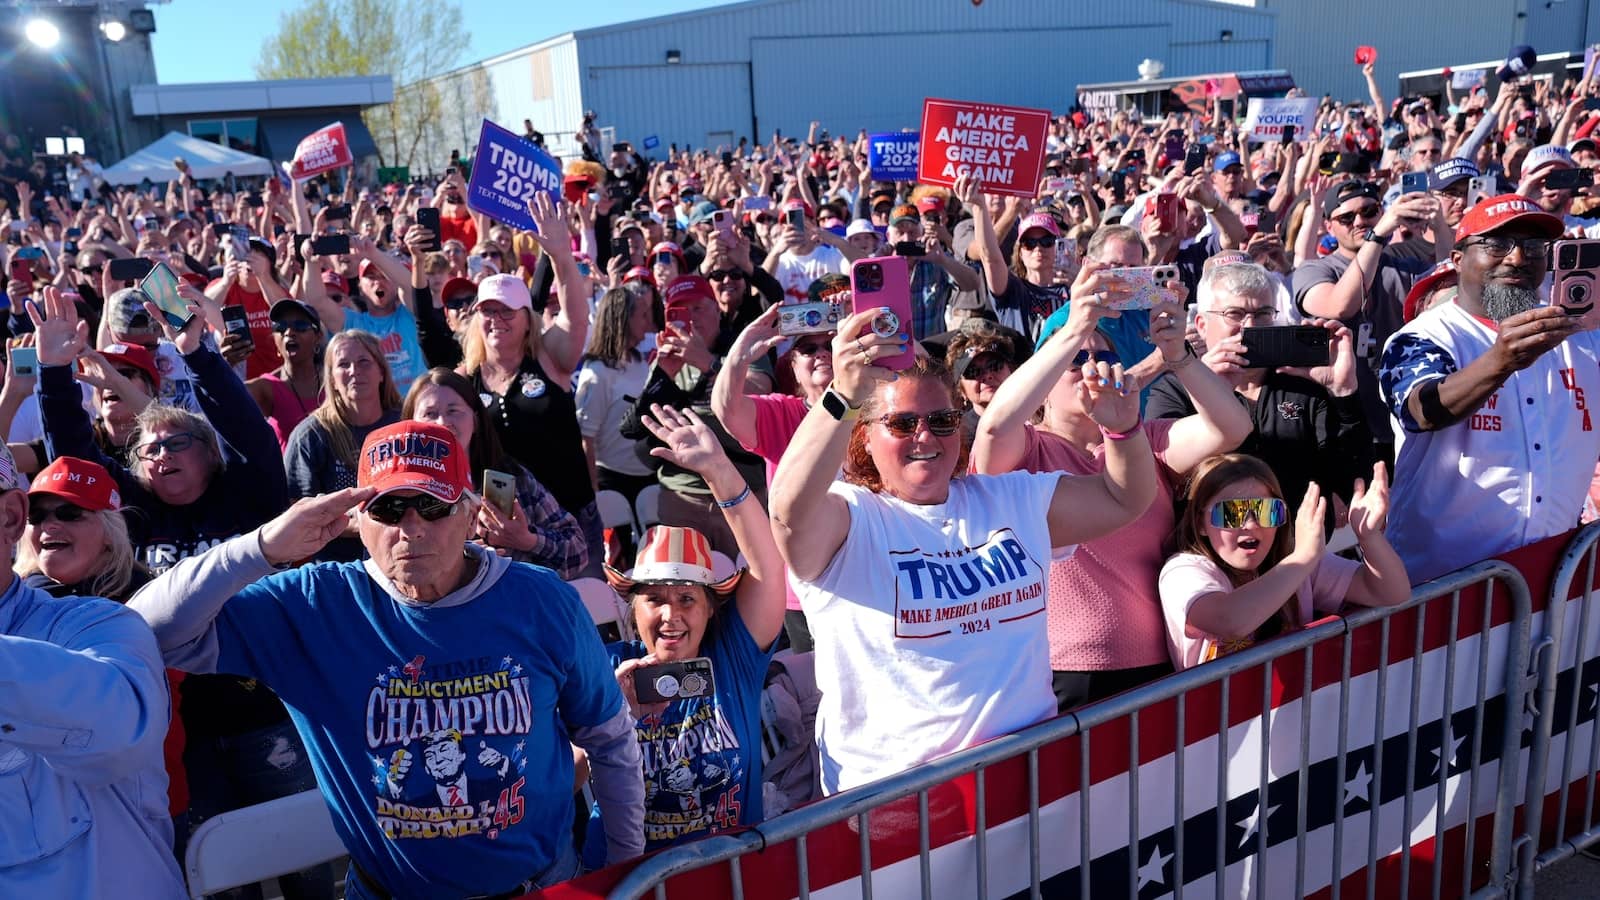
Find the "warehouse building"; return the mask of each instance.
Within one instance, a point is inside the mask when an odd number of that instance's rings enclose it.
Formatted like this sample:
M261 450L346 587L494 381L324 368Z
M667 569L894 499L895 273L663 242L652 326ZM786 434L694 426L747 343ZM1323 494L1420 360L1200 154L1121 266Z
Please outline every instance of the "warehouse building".
M754 0L737 4L563 34L441 77L441 86L486 82L493 119L517 131L528 118L558 152L570 152L585 109L596 112L596 124L622 140L707 147L736 143L740 136L765 141L776 131L803 135L814 117L826 128L884 131L918 126L922 98L936 96L1066 110L1078 84L1136 77L1141 59L1159 59L1170 73L1261 70L1272 67L1274 14L1208 0L1120 0L1111 4L1056 0L1007 0L976 5L969 0ZM427 159L444 160L454 144L429 149Z

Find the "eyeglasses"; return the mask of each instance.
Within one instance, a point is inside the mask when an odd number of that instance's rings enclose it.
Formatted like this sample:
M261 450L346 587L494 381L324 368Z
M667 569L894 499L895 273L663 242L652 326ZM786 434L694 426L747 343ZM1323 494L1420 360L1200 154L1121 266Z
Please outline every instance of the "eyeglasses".
M1051 237L1044 237L1036 238L1027 237L1021 238L1019 242L1023 249L1030 250L1041 249L1055 246L1055 238Z
M1368 204L1349 212L1329 217L1334 221L1349 228L1357 219L1375 219L1381 214L1381 207L1376 204Z
M797 343L792 348L794 353L805 356L815 356L825 352L831 354L831 344L825 341L814 341Z
M139 445L136 451L139 458L147 460L153 460L159 457L163 450L172 456L192 448L197 436L189 432L182 432L164 439L152 441Z
M720 269L709 272L706 277L711 281L716 282L731 280L745 280L746 276L744 272L740 270L722 270Z
M952 409L936 410L923 416L916 413L902 413L886 415L878 419L894 437L905 438L911 437L917 433L920 423L925 422L931 434L941 437L951 436L959 430L962 414L959 410Z
M432 522L447 517L455 510L456 504L444 501L431 495L419 493L408 496L389 494L377 498L369 502L364 510L369 517L383 525L399 525L408 510L415 510L422 520Z
M27 515L27 520L30 525L37 527L49 521L52 517L61 522L69 524L79 522L87 517L89 511L70 503L61 503L53 507L49 507L30 505Z
M1275 309L1266 307L1253 309L1231 307L1226 309L1216 310L1206 310L1207 314L1219 316L1235 324L1269 324L1275 320L1277 313Z
M1209 509L1209 520L1212 527L1226 529L1242 528L1252 518L1260 527L1280 527L1287 521L1287 506L1281 498L1237 498L1216 501Z
M1489 255L1501 258L1508 256L1513 249L1520 248L1523 258L1542 257L1547 255L1550 241L1538 238L1515 239L1503 236L1486 236L1463 242L1463 246L1479 246Z
M308 320L298 319L271 323L272 331L280 334L312 332L318 330L318 325Z
M476 314L486 318L494 319L503 322L511 321L515 316L518 310L503 305L493 308L487 308L482 305L478 305L474 310Z
M1120 363L1120 358L1115 351L1107 350L1080 350L1074 358L1072 364L1074 368L1080 368L1091 360L1097 363L1103 362L1109 365Z

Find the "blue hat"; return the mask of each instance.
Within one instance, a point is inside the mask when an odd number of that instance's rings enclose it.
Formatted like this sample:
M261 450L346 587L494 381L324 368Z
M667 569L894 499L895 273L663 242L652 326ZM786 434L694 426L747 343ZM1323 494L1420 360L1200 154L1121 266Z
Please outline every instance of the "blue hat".
M1496 71L1497 80L1504 82L1531 74L1537 59L1535 49L1528 45L1517 45L1511 49L1505 64Z
M1241 156L1235 152L1229 151L1219 154L1214 160L1212 166L1214 172L1221 172L1231 166L1242 165Z
M1429 172L1429 190L1439 191L1462 180L1480 176L1480 170L1471 160L1460 157L1453 157L1437 163Z

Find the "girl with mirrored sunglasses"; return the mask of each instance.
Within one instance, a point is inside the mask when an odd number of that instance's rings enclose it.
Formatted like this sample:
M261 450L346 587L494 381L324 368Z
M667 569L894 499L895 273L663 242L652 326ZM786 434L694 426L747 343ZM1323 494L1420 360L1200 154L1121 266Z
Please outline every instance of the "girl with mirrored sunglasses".
M1361 560L1348 559L1327 551L1322 524L1328 503L1314 481L1309 486L1292 524L1276 475L1259 459L1239 454L1220 454L1200 464L1191 478L1177 533L1178 552L1162 568L1159 587L1173 663L1182 670L1303 627L1320 614L1336 614L1344 605L1389 606L1404 602L1411 592L1404 565L1383 533L1389 504L1387 476L1381 463L1375 465L1370 487L1358 478L1349 507L1349 524L1358 541Z

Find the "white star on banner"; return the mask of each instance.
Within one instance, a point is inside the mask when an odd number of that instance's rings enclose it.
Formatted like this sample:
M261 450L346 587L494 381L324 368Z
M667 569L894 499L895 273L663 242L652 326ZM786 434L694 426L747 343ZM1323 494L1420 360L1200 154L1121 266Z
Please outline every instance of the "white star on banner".
M1241 850L1255 833L1260 823L1261 815L1261 807L1259 801L1245 819L1235 823L1236 827L1244 827L1244 833L1238 846ZM1280 805L1273 805L1268 807L1266 814L1268 820Z
M514 675L520 676L523 667L519 664L512 666L511 672Z
M389 676L381 672L376 676L376 680L379 685L385 685L389 679Z
M1451 749L1447 757L1442 752L1442 747L1433 748L1429 751L1437 758L1432 774L1438 774L1442 764L1446 766L1454 761L1466 736L1462 735L1454 738L1451 745Z
M1370 804L1370 787L1373 776L1366 771L1365 761L1362 761L1354 775L1344 785L1345 795L1344 802L1346 806L1354 799L1360 799Z
M509 668L513 663L512 659L509 655L502 658L501 662L501 666L505 668Z
M1136 889L1141 889L1148 883L1153 883L1165 886L1165 868L1168 862L1173 858L1172 854L1162 854L1158 843L1153 849L1147 862L1138 868L1137 873L1138 883Z

